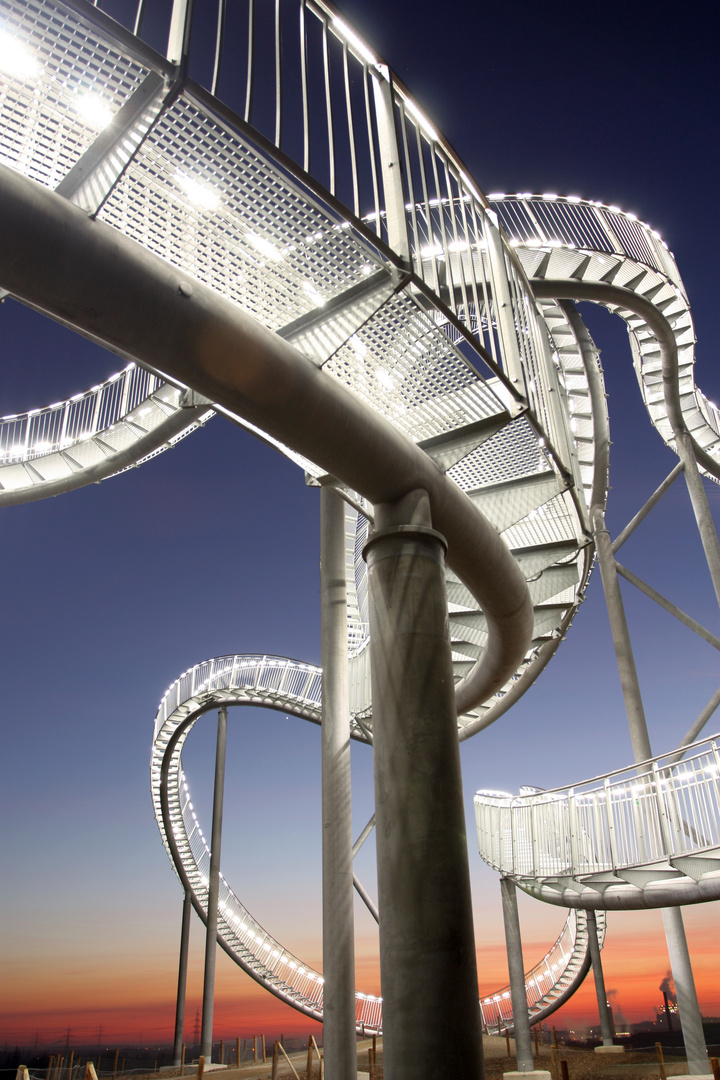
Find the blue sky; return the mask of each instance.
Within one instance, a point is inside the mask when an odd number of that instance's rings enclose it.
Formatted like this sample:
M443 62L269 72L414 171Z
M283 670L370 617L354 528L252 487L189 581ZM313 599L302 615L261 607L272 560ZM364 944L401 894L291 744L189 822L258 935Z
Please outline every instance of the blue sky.
M171 1022L181 892L161 846L150 805L148 768L153 716L164 689L178 674L201 659L234 651L267 652L319 661L318 498L295 465L218 417L207 427L142 468L66 496L4 511L0 540L4 580L0 644L3 660L3 850L0 1014L10 1028L13 1014L51 1011L47 1029L64 1030L70 1016L120 1013L141 984L166 1029ZM658 227L676 256L692 305L698 340L698 384L719 399L717 287L718 222L711 200L717 163L717 91L704 5L687 4L680 22L664 4L505 4L500 11L462 1L444 15L405 0L356 2L343 8L393 65L486 191L556 191L617 203ZM224 871L257 919L308 962L320 960L319 742L317 728L267 712L235 710L231 715ZM600 587L598 574L566 642L539 682L511 713L462 749L469 824L472 792L479 787L557 786L624 765L632 758ZM629 589L625 589L653 745L658 752L673 747L718 684L716 653ZM9 301L2 308L2 413L21 411L76 393L117 369L115 359ZM587 321L603 352L614 444L608 521L616 533L675 463L645 416L620 321L590 308ZM718 612L681 480L620 558L718 634ZM481 975L503 968L497 877L481 866L469 831ZM213 738L209 720L188 745L186 768L200 809L207 810ZM529 953L554 940L562 914L527 900L521 907ZM370 754L361 746L354 752L356 832L373 810ZM652 916L620 917L618 941L649 935L661 978L666 966ZM251 1016L246 978L221 961L222 1001L240 1002ZM689 915L697 940L717 932L717 903ZM373 979L374 930L360 910L357 943ZM360 877L374 888L372 843L359 859ZM710 488L711 504L720 518L720 488Z

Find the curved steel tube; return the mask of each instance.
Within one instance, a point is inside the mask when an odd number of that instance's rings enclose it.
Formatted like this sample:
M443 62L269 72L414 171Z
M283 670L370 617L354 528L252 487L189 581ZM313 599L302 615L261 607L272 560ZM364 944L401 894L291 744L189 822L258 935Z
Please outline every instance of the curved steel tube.
M538 298L585 300L626 309L642 317L655 336L661 350L663 391L668 416L676 439L685 436L690 438L698 463L714 477L720 481L720 463L698 444L686 427L680 401L678 382L677 343L670 323L651 301L626 288L602 282L588 282L563 279L532 279L532 288Z
M503 686L519 666L531 641L533 614L526 582L501 538L468 499L411 441L298 351L229 302L101 222L88 219L84 213L44 187L1 166L0 199L6 216L0 260L0 282L10 293L156 371L167 374L202 393L309 458L374 503L394 502L413 489L423 488L429 493L434 524L448 541L448 562L480 603L487 618L490 638L482 659L457 687L457 712L465 712Z

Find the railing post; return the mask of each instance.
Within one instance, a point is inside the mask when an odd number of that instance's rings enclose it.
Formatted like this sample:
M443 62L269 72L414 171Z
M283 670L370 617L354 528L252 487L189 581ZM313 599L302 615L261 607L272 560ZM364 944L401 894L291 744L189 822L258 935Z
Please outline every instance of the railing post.
M570 840L570 850L571 862L570 873L574 875L581 872L578 856L577 837L578 828L577 825L577 809L574 789L571 788L568 793L568 809Z
M406 199L402 175L403 169L395 120L394 91L392 83L392 74L387 68L381 73L372 71L373 96L377 126L381 171L382 175L389 246L409 267L411 263L411 252L405 203Z
M618 863L615 834L614 819L610 782L608 777L606 777L604 783L606 815L608 826L608 833L612 868L613 872L617 869Z

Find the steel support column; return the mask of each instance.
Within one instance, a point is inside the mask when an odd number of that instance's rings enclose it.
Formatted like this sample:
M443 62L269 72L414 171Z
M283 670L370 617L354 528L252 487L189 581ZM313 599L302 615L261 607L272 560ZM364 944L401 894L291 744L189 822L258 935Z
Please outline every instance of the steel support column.
M612 1026L605 985L599 944L598 940L596 916L594 911L588 910L586 914L588 940L596 991L603 1046L613 1046Z
M388 1080L443 1080L450 1076L479 1080L483 1074L480 1016L466 836L444 573L444 539L432 529L429 500L425 491L413 491L394 504L375 504L376 529L365 548L369 579L380 946L385 1074Z
M705 1041L702 1022L682 916L681 907L662 908L663 920L677 998L680 1019L688 1066L688 1074L693 1075L708 1075L711 1071Z
M185 1004L190 926L190 920L192 909L192 899L190 891L186 889L184 896L179 961L174 1042L173 1057L173 1065L180 1066L183 1040Z
M223 706L218 713L218 720L211 835L211 851L208 878L208 898L207 925L204 972L200 1055L204 1056L207 1065L212 1059L212 1039L214 1000L215 968L217 945L219 879L221 846L227 728L227 708Z
M720 604L720 544L705 490L702 478L699 472L692 439L688 432L684 431L677 434L677 451L684 468L685 479L718 604Z
M607 472L609 464L609 431L604 402L604 387L595 352L586 333L577 335L588 380L588 386L599 451L596 455L591 514L596 549L617 660L635 760L641 762L653 756L647 726L611 541L605 523L603 499L601 495L600 475ZM675 980L692 989L685 994L685 1015L681 1012L680 1018L689 1061L692 1052L693 1065L689 1072L708 1072L708 1060L703 1038L701 1017L697 1000L680 908L662 909L669 957ZM693 453L691 439L684 442L678 430L679 405L671 394L668 399L668 411L677 435L678 446L683 445L687 451L683 460L685 476L691 471L688 454ZM577 326L576 312L569 312L573 325ZM675 380L677 373L677 358L675 353ZM704 1061L703 1068L694 1068Z
M511 879L504 877L500 879L505 934L516 1050L517 1068L518 1072L531 1072L534 1068L532 1045L524 971L521 934L517 901L516 887Z
M345 507L340 495L324 486L321 491L321 561L322 765L323 978L323 1027L325 1068L331 1080L357 1080L355 1012L354 937L349 703L345 529Z

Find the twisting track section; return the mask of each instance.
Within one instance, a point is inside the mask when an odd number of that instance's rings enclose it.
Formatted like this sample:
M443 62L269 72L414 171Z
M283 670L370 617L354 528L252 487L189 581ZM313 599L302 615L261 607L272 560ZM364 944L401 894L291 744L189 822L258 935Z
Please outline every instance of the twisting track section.
M7 505L61 493L143 463L220 412L289 454L316 484L333 483L347 498L352 712L355 738L372 741L366 581L361 552L375 503L392 502L418 486L429 492L434 524L448 540L447 586L461 740L495 721L533 683L566 633L584 594L593 558L591 505L604 505L608 478L595 444L599 416L591 410L586 358L590 344L562 300L590 298L614 308L628 325L639 382L653 422L670 445L687 436L704 471L720 477L719 411L693 385L694 340L689 305L672 255L648 226L612 207L549 195L485 197L401 82L326 0L262 8L249 3L246 24L217 25L217 51L195 80L188 78L189 8L182 0L173 3L164 56L142 41L142 22L163 18L142 0L126 27L83 0L7 0L0 29L0 204L4 211L0 283L7 292L111 348L126 365L106 382L66 400L0 421L0 502ZM207 848L184 785L180 753L196 718L219 704L262 704L319 722L319 672L280 657L225 657L191 669L168 691L157 714L152 763L153 798L165 845L202 916ZM322 1007L322 979L270 938L223 883L220 942L238 963L285 1000L317 1018ZM528 999L536 1017L558 1003L588 970L581 915L571 913L560 940L528 978ZM508 1020L504 991L482 1004L488 1027ZM357 1022L379 1026L380 1002L358 994Z

